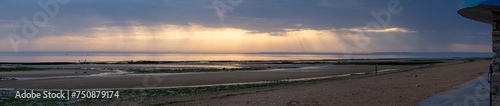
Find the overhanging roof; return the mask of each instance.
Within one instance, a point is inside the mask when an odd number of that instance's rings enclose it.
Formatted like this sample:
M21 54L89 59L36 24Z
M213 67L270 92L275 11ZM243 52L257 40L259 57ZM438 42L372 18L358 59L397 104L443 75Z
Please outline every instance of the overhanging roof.
M500 0L463 0L462 3L462 8L457 12L464 17L477 21L485 23L490 24L492 19L492 11L500 11Z

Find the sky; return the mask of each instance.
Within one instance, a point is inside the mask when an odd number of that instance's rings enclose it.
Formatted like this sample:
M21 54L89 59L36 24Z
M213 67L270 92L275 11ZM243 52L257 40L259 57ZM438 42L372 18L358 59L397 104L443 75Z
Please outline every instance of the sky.
M228 52L232 53L253 52L330 52L353 53L382 52L491 52L491 29L490 25L470 20L462 17L457 12L461 4L461 0L315 0L0 0L0 51L9 52L44 51L116 51L139 52Z

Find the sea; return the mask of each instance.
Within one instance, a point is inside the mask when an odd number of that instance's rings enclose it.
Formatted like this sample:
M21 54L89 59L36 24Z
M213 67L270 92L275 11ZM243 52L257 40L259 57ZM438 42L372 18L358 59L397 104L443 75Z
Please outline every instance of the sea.
M268 60L319 60L342 59L380 59L403 58L491 58L492 53L486 52L388 52L366 53L320 53L298 52L268 52L246 53L202 53L180 52L0 52L0 62L92 62L115 61L239 61Z

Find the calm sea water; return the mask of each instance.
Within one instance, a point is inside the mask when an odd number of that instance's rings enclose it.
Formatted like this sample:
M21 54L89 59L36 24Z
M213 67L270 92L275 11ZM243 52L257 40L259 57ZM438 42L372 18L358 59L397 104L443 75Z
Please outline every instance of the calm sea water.
M463 57L491 57L491 53L379 53L357 54L324 53L223 53L219 54L215 53L141 53L119 52L92 52L88 53L82 52L20 52L16 53L12 52L0 52L0 62L72 62L85 61L89 62L100 61L132 61L144 60L157 61L193 61L216 60L309 60L332 59L366 59L389 58L440 58Z

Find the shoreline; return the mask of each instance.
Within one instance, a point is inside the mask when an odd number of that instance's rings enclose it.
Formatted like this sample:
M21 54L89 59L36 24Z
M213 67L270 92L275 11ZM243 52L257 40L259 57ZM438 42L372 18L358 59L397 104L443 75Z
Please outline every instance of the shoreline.
M85 89L116 88L156 88L180 86L213 85L212 84L243 83L250 82L273 81L292 79L297 79L318 77L333 76L357 73L368 73L373 72L373 66L369 65L328 65L319 67L313 66L308 66L300 68L280 69L273 69L249 71L219 72L204 72L182 73L174 73L170 74L168 73L132 74L125 73L125 74L90 77L64 78L46 79L24 80L8 80L0 81L1 88L13 88L36 89ZM389 69L409 67L411 66L392 66L388 65L384 66L380 65L379 69ZM56 84L51 82L59 82ZM336 71L331 71L333 69Z
M105 88L110 89L143 88L164 88L190 86L226 84L257 83L268 81L283 81L323 77L346 76L370 74L383 71L393 71L408 70L417 67L421 67L426 64L447 63L458 63L475 59L416 59L393 59L389 60L379 59L364 59L348 60L342 59L333 61L317 61L313 60L297 61L265 61L243 62L239 61L225 62L164 63L144 64L80 64L58 65L22 65L22 67L34 67L32 68L22 68L17 70L26 69L54 69L54 71L23 71L19 72L11 71L3 72L0 69L1 84L0 88L46 89L101 89ZM242 70L231 71L230 68L242 68ZM180 70L175 73L166 73L172 70ZM208 71L209 72L195 71L202 69ZM204 69L207 67L211 67L216 69ZM54 84L51 82L57 82L60 84ZM189 72L180 72L184 70ZM194 68L192 67L197 67L201 69Z
M360 60L367 60L365 61L374 60L448 60L469 59L491 59L488 57L452 57L448 58L371 58L349 59L310 59L288 60L192 60L184 61L180 60L168 61L163 61L143 60L139 60L133 61L135 60L125 61L100 61L78 62L69 62L71 61L63 62L64 61L56 62L0 62L0 65L61 65L82 64L158 64L179 63L199 63L222 62L220 63L229 62L276 62L297 61L302 61L306 62L311 61L339 61Z
M253 82L249 82L229 83L216 84L200 85L176 86L164 87L158 87L138 88L111 88L81 89L70 89L73 90L139 90L156 89L160 89L181 88L188 88L205 87L226 86L238 85L257 84L268 84L272 83L289 82L293 83L298 82L304 82L316 80L325 80L339 78L351 77L363 75L372 76L376 76L386 74L396 73L400 72L413 70L418 69L425 68L431 66L417 66L419 67L414 67L406 69L392 69L382 70L377 73L373 72L357 73L351 73L335 75L327 76L315 77L299 78L293 79L273 80L268 80ZM45 91L57 91L62 89L34 89L14 88L0 88L0 90L24 90ZM166 74L173 74L171 73L163 73ZM181 73L176 73L179 74L183 74ZM191 73L187 73L185 74L189 74Z
M335 80L333 82L337 82L339 78L344 80L340 80L341 82L345 81L345 78L349 78L348 80L350 82L351 78L355 78L353 80L369 78L382 76L389 75L397 74L401 73L412 72L416 70L423 70L436 67L444 67L452 65L456 65L467 64L470 62L484 61L486 60L478 59L462 59L461 61L465 62L466 63L455 62L451 62L439 63L423 67L421 67L413 69L409 69L405 68L395 72L394 71L386 72L381 72L377 74L365 74L368 72L361 72L363 73L356 72L352 72L352 67L346 69L351 71L350 73L346 73L350 75L350 76L337 77L333 78L325 78L315 79L303 81L289 81L292 83L286 82L288 81L281 79L283 78L269 80L270 83L259 83L241 84L235 83L228 85L223 85L228 83L217 84L215 82L213 86L204 86L202 83L202 86L188 86L188 88L185 88L187 86L179 86L184 88L178 88L174 86L174 88L170 87L166 87L161 87L149 89L150 90L139 88L135 89L127 89L130 90L147 90L145 91L153 90L158 89L156 90L167 89L190 89L195 88L197 89L201 87L202 88L210 88L224 86L230 87L231 86L250 86L250 88L245 89L237 90L243 92L247 92L246 94L254 94L252 93L248 93L248 92L249 91L253 91L254 87L253 89L251 86L269 85L270 84L272 85L276 83L280 86L264 86L256 88L254 89L266 89L270 88L275 89L282 89L283 86L287 88L291 86L295 86L295 83L306 83L304 84L313 83L311 84L325 83L332 82L327 80L331 79ZM282 72L286 72L290 71L292 73L298 73L296 72L303 73L303 70L304 71L308 73L314 72L316 71L313 71L318 69L304 68L306 69L298 70L285 70ZM196 81L200 81L200 78L203 79L207 80L207 78L199 77L192 77L196 79ZM168 77L161 77L159 78L164 80L168 81L173 79L168 79ZM64 84L60 82L62 81L66 81L64 80L53 80L60 83L58 84ZM316 77L324 77L325 73L321 74L317 74L320 75ZM250 73L244 71L241 73L244 75ZM174 99L173 103L175 100L180 101L184 101L186 100L178 99ZM46 80L48 81L41 81L44 82L54 82L50 80ZM204 92L203 94L207 93L210 94L215 92ZM243 79L240 77L235 77L239 80ZM364 65L352 65L358 67ZM255 72L250 72L253 73L263 73L262 72ZM208 95L208 97L212 97L215 95ZM157 104L159 102L152 102L153 104ZM222 95L216 94L220 96L216 96L216 97L223 96L225 95ZM292 64L292 66L296 66L298 64ZM73 82L76 80L72 79L70 79L74 81L70 81L68 82ZM311 76L309 77L301 77L304 78L311 78ZM0 83L7 84L4 82L0 81ZM333 75L342 75L337 73ZM98 81L103 81L103 79L99 80L95 80ZM230 75L222 75L225 76L232 76ZM298 84L299 88L302 85ZM192 98L199 98L197 97L189 97ZM134 80L130 80L126 82L129 82ZM232 93L228 95L235 95ZM170 96L166 96L166 97L171 98ZM298 74L302 76L304 75L302 74ZM124 79L122 78L118 78L122 80ZM273 75L277 74L278 73L274 73ZM181 77L175 77L178 78L183 78ZM81 79L87 81L86 79ZM96 82L94 81L89 81L91 82ZM201 99L202 101L206 99ZM342 66L346 66L344 65L339 65ZM142 76L143 79L145 77L143 76ZM22 84L17 84L20 85L24 85ZM90 89L88 88L83 88L86 89ZM6 89L9 90L13 90L11 89ZM46 89L41 89L44 90L48 90ZM338 66L332 65L336 67ZM214 77L212 78L216 78L218 77ZM285 79L289 79L287 78L285 77ZM228 79L222 78L226 80ZM284 84L282 87L282 83ZM20 89L16 89L14 90L18 90ZM78 89L74 89L72 90L76 90ZM223 91L221 92L225 92L227 91ZM142 98L144 97L140 97L138 98ZM326 69L330 70L329 68ZM176 96L173 97L177 98ZM308 65L303 65L306 66ZM272 72L274 71L269 71ZM15 84L17 83L12 83ZM96 90L98 89L93 89ZM191 100L193 99L188 99Z

